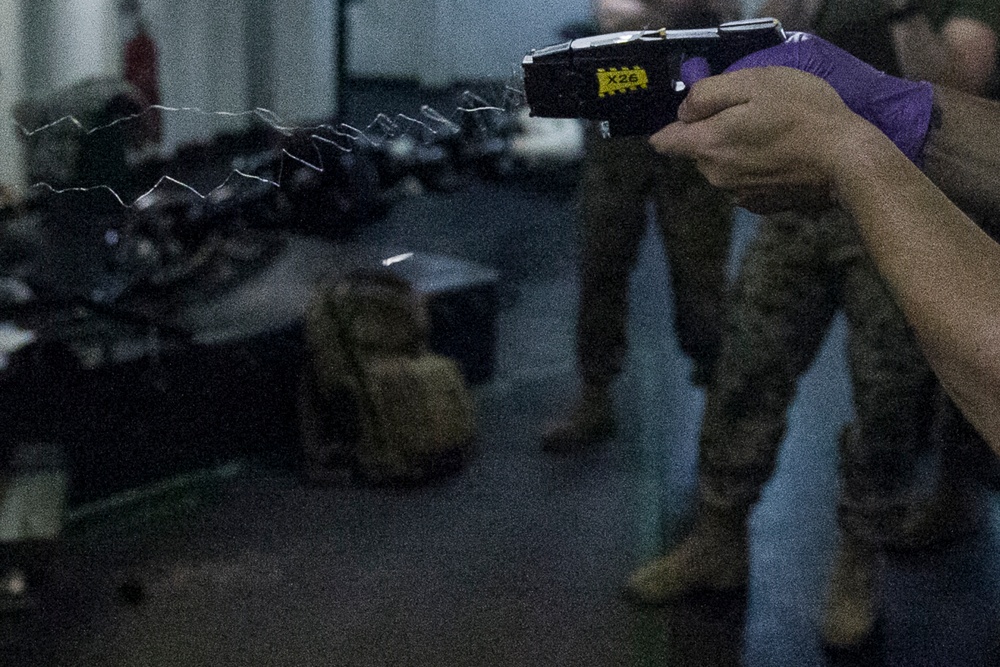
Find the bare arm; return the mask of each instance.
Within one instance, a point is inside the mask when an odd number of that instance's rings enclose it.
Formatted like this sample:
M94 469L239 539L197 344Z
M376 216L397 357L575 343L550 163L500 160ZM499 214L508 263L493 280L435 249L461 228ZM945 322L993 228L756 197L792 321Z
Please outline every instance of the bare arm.
M962 412L998 453L1000 453L1000 247L969 219L874 127L866 132L856 132L840 150L846 151L838 164L834 183L840 204L853 216L881 273L886 278L915 331L928 360L942 384Z
M939 187L964 211L978 220L1000 220L1000 113L1000 103L986 100L941 86L935 86L935 112L924 153L924 172Z

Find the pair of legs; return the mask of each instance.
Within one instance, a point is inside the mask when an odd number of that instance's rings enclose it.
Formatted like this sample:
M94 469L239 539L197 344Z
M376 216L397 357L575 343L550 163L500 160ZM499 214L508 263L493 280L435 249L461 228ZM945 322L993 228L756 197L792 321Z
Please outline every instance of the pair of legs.
M698 516L693 533L670 553L635 572L628 586L633 596L645 602L659 602L697 590L730 588L743 584L747 574L747 516L773 473L797 382L813 360L837 311L844 310L848 323L848 356L857 421L840 437L840 495L837 514L842 536L824 620L824 636L833 643L850 644L867 635L874 621L875 561L885 543L896 541L906 529L909 509L914 504L914 479L919 456L927 449L937 384L909 328L861 244L852 222L835 210L815 218L789 214L763 219L758 235L748 248L732 297L721 353L707 396L700 437Z
M577 364L583 384L582 402L567 420L549 429L545 443L557 449L610 436L613 420L607 388L621 371L628 348L627 329L629 280L649 221L649 207L651 203L668 262L675 303L675 327L682 350L694 361L694 381L705 384L717 358L721 337L733 209L728 198L710 186L689 161L659 156L643 138L602 139L591 133L587 145L579 213L582 223L579 311L577 323Z
M856 535L885 536L898 529L899 517L907 505L914 464L926 442L937 384L908 326L864 249L850 220L836 211L812 219L790 214L764 219L758 236L748 250L735 290L719 371L709 389L700 439L700 483L706 502L723 507L751 507L772 475L787 423L786 416L800 378L812 362L838 310L844 310L848 324L847 352L856 417L853 429L841 439L840 464L842 490L838 511L843 529Z

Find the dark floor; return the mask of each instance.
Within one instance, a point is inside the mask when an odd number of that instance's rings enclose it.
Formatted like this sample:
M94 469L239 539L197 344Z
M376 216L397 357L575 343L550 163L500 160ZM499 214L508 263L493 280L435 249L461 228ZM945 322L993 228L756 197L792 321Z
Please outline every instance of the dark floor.
M475 182L452 194L430 194L401 201L386 219L362 232L362 240L461 257L499 270L502 290L497 373L478 388L482 455L458 477L432 487L404 492L306 487L283 468L244 463L206 473L158 496L160 500L76 516L68 531L51 609L40 617L0 624L0 660L12 665L122 666L379 665L692 665L805 666L835 664L974 666L1000 664L1000 508L992 504L988 530L948 549L889 562L881 640L861 656L830 658L818 645L816 628L835 537L835 435L852 414L844 358L844 326L839 319L798 393L778 471L753 517L752 585L746 595L693 600L660 609L638 609L623 600L619 590L630 569L677 541L688 518L694 483L695 441L704 394L689 384L690 365L674 342L662 252L649 238L633 281L632 354L615 393L624 427L614 442L577 456L553 458L539 451L542 421L572 396L575 382L572 353L576 253L574 220L568 198L519 186ZM122 602L117 586L132 574L145 584L146 600L136 607ZM739 241L753 233L752 219L739 217Z

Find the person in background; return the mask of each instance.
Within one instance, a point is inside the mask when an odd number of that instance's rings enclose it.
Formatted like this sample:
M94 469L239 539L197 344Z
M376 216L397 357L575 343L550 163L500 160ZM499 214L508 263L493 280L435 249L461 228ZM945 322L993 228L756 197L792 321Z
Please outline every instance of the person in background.
M945 87L888 76L822 39L810 36L762 51L735 64L727 73L695 82L675 121L649 139L657 152L694 158L710 182L733 193L740 205L759 213L835 204L850 214L872 258L903 311L939 381L984 443L1000 456L1000 243L962 210L990 220L1000 214L1000 103Z
M593 127L587 135L580 211L582 230L579 306L576 336L577 369L583 386L573 405L545 427L542 440L544 450L564 453L610 438L616 427L611 385L621 370L626 356L629 281L648 222L651 205L668 262L673 293L676 330L681 349L694 361L693 382L703 386L710 377L719 349L733 208L729 200L703 180L690 160L657 156L642 137L600 138ZM601 33L650 28L686 28L710 26L741 17L740 0L595 0L593 11Z
M920 500L914 493L919 456L925 455L937 402L935 379L902 315L866 252L855 226L841 211L812 207L808 212L786 213L764 219L743 263L718 372L709 390L700 440L699 500L695 530L670 553L639 569L629 581L628 592L642 602L659 602L706 588L730 589L745 584L747 573L747 518L774 468L795 383L811 362L837 308L844 308L849 326L848 350L857 420L842 432L840 440L841 493L837 508L841 534L828 588L821 627L822 637L829 645L852 648L870 636L877 618L877 591L884 548L920 546L966 533L976 526L975 495L948 460L943 465L937 493ZM760 14L780 18L787 27L815 30L881 69L896 74L931 60L939 66L925 74L955 85L974 85L985 93L994 73L985 63L970 66L978 75L966 75L972 39L985 41L982 54L995 60L996 32L980 19L978 3L929 3L926 16L918 5L904 7L857 0L775 0L765 5ZM985 11L984 19L998 20Z

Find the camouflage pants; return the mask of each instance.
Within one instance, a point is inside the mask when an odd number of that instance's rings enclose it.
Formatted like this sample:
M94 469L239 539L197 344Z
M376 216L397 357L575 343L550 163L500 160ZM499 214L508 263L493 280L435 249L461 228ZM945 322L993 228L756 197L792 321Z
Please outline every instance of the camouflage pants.
M848 360L857 422L840 439L841 495L837 511L842 529L864 540L891 539L908 505L918 455L927 447L937 383L907 324L863 247L852 222L841 212L828 212L815 219L789 214L763 219L757 238L748 248L736 286L717 370L708 393L700 440L700 488L706 503L748 507L755 503L774 469L778 450L786 430L786 415L800 377L811 363L837 310L843 309L848 323Z
M628 284L648 222L648 206L652 203L668 263L675 302L675 328L682 350L695 361L696 373L708 376L720 346L732 210L728 198L710 186L689 161L658 156L642 138L602 139L589 135L582 186L581 215L583 223L581 287L577 333L578 362L584 382L606 385L620 372L627 350Z

